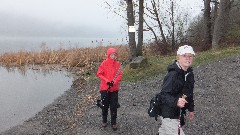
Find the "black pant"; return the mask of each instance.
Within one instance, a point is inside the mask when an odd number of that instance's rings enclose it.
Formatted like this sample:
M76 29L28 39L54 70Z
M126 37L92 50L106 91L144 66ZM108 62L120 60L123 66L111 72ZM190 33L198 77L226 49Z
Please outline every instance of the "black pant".
M101 91L100 90L102 103L105 106L102 109L102 113L103 123L107 123L108 109L110 106L111 120L111 124L114 125L116 124L117 113L118 99L118 91L113 92Z

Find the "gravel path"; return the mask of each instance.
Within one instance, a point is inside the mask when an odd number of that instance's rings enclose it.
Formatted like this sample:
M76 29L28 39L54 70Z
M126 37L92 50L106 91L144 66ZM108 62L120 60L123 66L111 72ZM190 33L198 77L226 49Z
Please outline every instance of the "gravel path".
M118 110L118 125L119 129L117 131L113 131L109 125L106 129L101 128L101 110L94 105L96 97L98 94L98 82L92 82L90 83L81 78L78 79L73 83L72 88L65 92L62 96L58 98L51 104L46 107L32 118L22 124L4 132L0 135L15 135L38 134L43 134L84 135L154 135L156 134L161 122L149 117L147 113L147 109L149 105L149 101L156 93L160 91L164 75L158 75L152 78L135 83L122 84L119 93L119 98L121 106ZM196 84L194 92L195 94L195 107L196 117L192 122L188 122L184 127L185 135L240 135L240 105L239 101L240 91L240 56L237 57L230 58L208 64L203 65L194 68Z

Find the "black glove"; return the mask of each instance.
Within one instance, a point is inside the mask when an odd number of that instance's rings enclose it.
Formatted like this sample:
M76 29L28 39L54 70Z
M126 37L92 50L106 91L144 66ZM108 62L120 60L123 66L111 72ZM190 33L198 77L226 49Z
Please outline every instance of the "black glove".
M111 82L107 82L107 84L110 88L113 87L114 82L112 80Z

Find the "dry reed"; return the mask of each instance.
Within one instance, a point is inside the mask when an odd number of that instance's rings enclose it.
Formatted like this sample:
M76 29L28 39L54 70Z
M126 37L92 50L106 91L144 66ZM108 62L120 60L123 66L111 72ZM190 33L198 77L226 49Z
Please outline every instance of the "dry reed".
M41 51L37 52L20 51L18 52L7 52L0 55L0 61L1 65L9 67L16 67L34 65L56 64L68 69L75 67L79 67L87 69L92 69L96 63L99 63L106 58L106 52L107 48L112 47L118 49L119 56L118 60L121 61L126 61L128 58L129 54L129 50L127 46L120 45L118 46L98 46L94 48L72 48L66 49L52 50L47 48L43 48Z

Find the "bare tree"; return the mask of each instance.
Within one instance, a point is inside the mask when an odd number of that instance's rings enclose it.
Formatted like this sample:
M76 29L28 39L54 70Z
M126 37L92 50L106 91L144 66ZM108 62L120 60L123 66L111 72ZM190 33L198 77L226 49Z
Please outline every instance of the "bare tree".
M211 0L204 0L204 23L203 27L204 25L204 48L208 49L211 45L212 40L211 27L212 24L211 19L211 9L210 4Z
M137 52L137 56L141 56L143 55L142 51L143 41L143 29L144 15L144 6L143 6L144 4L144 0L139 0L139 24L138 33L138 37Z
M158 0L156 4L156 2L155 0L151 0L151 5L149 8L146 4L146 10L149 12L144 14L147 16L147 20L145 19L144 21L147 27L147 29L151 31L154 37L155 43L157 46L156 50L161 52L163 54L167 54L168 50L167 51L167 46L168 44L164 33L162 19L161 21L159 13L160 11L159 0ZM157 32L160 32L160 36L158 35L159 33ZM157 25L155 24L156 22L157 24Z
M134 59L136 56L137 52L136 45L135 36L135 32L132 32L128 31L129 40L130 56L130 61ZM127 20L128 28L130 27L128 26L133 26L135 25L135 21L133 9L133 0L126 0L127 6Z
M175 27L174 14L174 4L172 0L171 5L171 16L170 21L171 19L172 30L171 34L172 38L172 50L174 50L175 44Z
M160 50L162 54L166 54L170 49L175 49L176 45L184 41L185 41L186 29L188 25L188 20L189 16L187 12L183 12L185 11L180 7L179 2L180 1L169 0L171 1L159 0L152 0L149 2L151 6L146 6L146 17L145 21L148 28L153 34L155 42L160 48L158 49Z
M159 8L156 3L155 0L151 0L151 4L152 8L147 8L147 9L150 13L151 15L148 15L149 17L156 21L157 21L158 26L162 40L163 44L167 45L165 44L167 44L166 38L164 34L162 23L159 17ZM153 29L152 27L149 29ZM151 17L152 14L153 17Z
M220 46L220 44L224 38L227 31L228 31L229 23L229 15L232 3L235 0L222 0L220 1L219 14L214 25L214 30L212 44L212 48L215 49L219 48Z
M146 24L148 29L153 33L154 37L154 39L157 45L159 45L159 41L156 33L152 27L144 20L145 24Z
M218 0L213 0L210 2L214 3L212 8L211 19L211 23L212 23L211 28L212 34L214 29L214 24L217 17L218 16L219 2Z
M125 0L123 1L119 0L120 3L124 3L127 5L122 5L120 6L127 10L127 16L126 18L128 27L138 25L138 43L136 47L135 32L129 32L128 30L129 44L130 54L129 59L132 60L136 57L142 55L143 35L144 25L151 31L154 37L155 42L157 45L157 50L161 52L161 54L167 54L170 49L169 44L172 44L172 50L176 45L174 44L178 44L186 41L186 28L188 25L188 16L187 12L184 13L182 9L179 10L180 5L176 1L172 0L168 1L162 0L153 0L147 1L141 0ZM135 15L135 7L138 7L139 11L138 13L137 10ZM151 6L147 6L148 3ZM146 17L144 19L143 15ZM113 13L120 14L115 12ZM135 2L137 1L140 3Z
M135 57L144 55L143 54L142 52L143 40L143 28L144 16L143 18L144 12L144 0L139 0L138 6L136 2L135 4L134 1L135 0L127 0L123 1L119 0L119 8L115 8L107 2L105 1L109 10L110 10L118 16L127 20L127 22L128 28L134 27L135 29L135 25L138 25L138 43L136 47L135 35L135 31L129 31L129 28L128 30L129 44L130 54L129 59L130 61L134 59ZM138 7L137 6L139 7L139 12L136 11L137 14L135 14L135 11L134 7ZM124 11L124 14L126 10L127 12L127 14L121 15L119 10ZM139 20L135 20L136 17L139 16ZM138 21L138 24L135 24L136 21ZM125 7L124 9L125 5L127 5L126 8ZM126 17L124 16L126 15Z
M236 26L240 27L240 16L239 18L240 12L240 0L235 0L232 6L231 13L231 19L233 22L232 21L233 25L238 25Z

